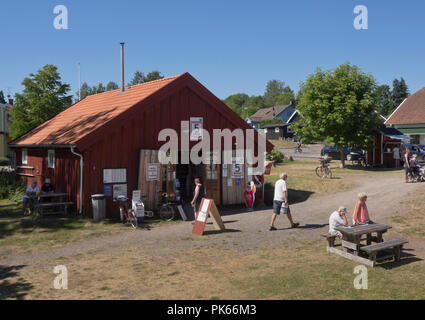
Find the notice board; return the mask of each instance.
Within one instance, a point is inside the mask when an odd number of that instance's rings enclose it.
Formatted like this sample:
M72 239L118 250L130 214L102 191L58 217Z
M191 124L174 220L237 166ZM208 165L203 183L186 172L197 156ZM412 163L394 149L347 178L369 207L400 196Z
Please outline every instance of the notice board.
M126 184L127 182L127 169L125 168L119 168L117 169L103 169L103 183L106 184L115 184L113 183L120 184Z
M203 198L198 212L196 213L194 226L192 232L194 234L203 235L207 221L209 215L213 221L214 229L224 231L225 227L218 210L215 204L213 199L209 199Z

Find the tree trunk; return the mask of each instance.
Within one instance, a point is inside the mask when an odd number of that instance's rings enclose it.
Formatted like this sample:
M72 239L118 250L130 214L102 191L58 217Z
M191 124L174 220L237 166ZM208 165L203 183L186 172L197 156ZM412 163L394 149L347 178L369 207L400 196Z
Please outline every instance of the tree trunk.
M341 162L340 166L341 168L345 168L345 151L343 147L342 147L340 152L341 156Z

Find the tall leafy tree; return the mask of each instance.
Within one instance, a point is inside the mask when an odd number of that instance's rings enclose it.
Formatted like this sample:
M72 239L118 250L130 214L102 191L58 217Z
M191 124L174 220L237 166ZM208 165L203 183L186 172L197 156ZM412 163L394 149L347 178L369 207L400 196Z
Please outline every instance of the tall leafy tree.
M0 103L5 104L6 104L6 102L3 91L0 91Z
M110 91L114 90L119 89L119 88L118 84L112 81L108 82L108 83L106 87L106 91Z
M266 90L264 95L265 103L266 107L276 106L278 97L286 93L294 94L290 87L284 85L286 84L282 81L276 80L271 80L267 83Z
M397 108L409 95L409 90L407 85L404 79L401 76L400 80L396 79L394 79L393 84L393 88L392 92L391 97L393 103L393 107L391 111L391 112Z
M236 113L241 116L243 115L243 108L245 104L249 99L249 95L242 93L238 93L232 95L228 97L224 100L224 103L229 107Z
M92 94L96 94L105 92L106 90L105 86L101 83L100 82L97 86L93 86L92 90Z
M391 95L392 95L390 88L388 85L379 85L381 86L377 86L373 92L373 95L374 103L376 107L376 111L378 112L385 117L389 115L392 112L393 108L393 103Z
M133 78L128 85L130 86L152 81L157 80L164 78L158 70L155 70L150 72L146 75L142 72L140 71L136 71L133 77Z
M375 84L374 78L370 75L364 73L356 66L346 63L336 68L325 72L319 69L306 80L301 86L300 100L297 107L303 117L295 126L295 132L305 142L331 140L341 151L341 166L345 165L344 147L351 146L369 146L373 140L373 132L380 122L376 113L372 95Z
M31 74L23 80L22 84L24 87L23 93L15 95L16 102L14 107L11 112L12 119L11 132L11 137L14 139L27 132L43 122L54 116L69 106L72 102L72 96L68 95L70 88L69 84L62 83L61 78L56 66L52 65L46 65L35 74Z
M158 70L156 70L149 72L144 78L144 82L148 82L156 80L162 79L164 78Z

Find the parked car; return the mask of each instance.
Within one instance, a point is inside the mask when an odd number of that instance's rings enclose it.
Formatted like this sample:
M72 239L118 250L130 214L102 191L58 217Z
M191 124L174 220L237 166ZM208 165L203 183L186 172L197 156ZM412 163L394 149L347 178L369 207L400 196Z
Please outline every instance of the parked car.
M402 155L406 149L409 149L410 151L410 155L417 154L418 161L425 161L425 148L421 148L421 146L416 144L403 144L401 148Z
M332 146L325 146L321 151L321 156L324 157L330 157L335 160L340 160L341 158L341 152L339 148ZM348 149L350 148L345 148L345 155L348 155L350 150Z
M365 151L363 150L358 150L355 148L348 148L349 150L348 154L346 156L346 160L349 161L357 161L361 158L365 156Z

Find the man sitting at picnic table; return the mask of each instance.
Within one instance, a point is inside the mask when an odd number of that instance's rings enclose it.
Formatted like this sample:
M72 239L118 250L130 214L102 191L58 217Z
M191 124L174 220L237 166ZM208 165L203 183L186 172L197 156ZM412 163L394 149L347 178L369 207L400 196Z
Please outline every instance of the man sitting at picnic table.
M37 197L40 193L40 189L37 184L37 182L34 178L31 183L26 189L22 204L22 212L25 214L26 209L33 203L34 199L34 197Z
M41 191L42 194L48 194L56 192L54 187L52 183L51 185L51 181L48 177L47 179L46 177L45 182L42 186ZM53 199L50 197L45 197L43 200L43 202L49 202Z
M329 222L329 234L333 236L337 236L338 238L342 239L342 233L334 229L339 226L347 226L348 224L346 216L347 210L344 206L340 206L338 210L339 211L335 211L330 215Z

